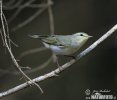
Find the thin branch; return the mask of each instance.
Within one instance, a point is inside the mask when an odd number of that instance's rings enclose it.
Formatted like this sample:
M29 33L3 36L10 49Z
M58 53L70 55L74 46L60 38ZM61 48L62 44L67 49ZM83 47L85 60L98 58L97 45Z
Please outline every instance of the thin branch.
M53 56L50 57L42 64L38 66L31 70L26 70L25 73L29 74L30 73L39 72L40 71L49 65L52 60Z
M38 6L39 9L38 9L38 11L36 11L36 13L34 13L33 15L29 17L28 19L20 23L20 24L17 25L18 25L11 29L11 31L15 31L25 26L25 25L29 24L32 21L38 16L43 13L46 9L53 4L52 2L49 2L50 3L44 4L42 3L42 4L40 4L40 6ZM50 18L51 18L51 22L50 21L51 25L50 26L52 26L51 29L54 30L54 25L52 21L54 20L52 19L52 14L51 14L51 17ZM18 13L21 9L23 9L23 7L27 7L30 6L31 3L24 6L20 6L19 10L16 13ZM41 9L40 9L40 6L41 6ZM12 19L15 19L11 17ZM52 11L50 13L52 13ZM52 23L51 22L52 22Z
M9 34L9 30L7 21L5 16L4 13L2 13L4 22L5 22L6 28L6 34L5 34L8 39L8 44L11 50L11 40Z
M10 5L14 4L15 0L10 0L6 2L5 5Z
M11 40L9 34L9 30L7 21L5 16L3 12L2 16L3 14L3 19L4 21L2 22L5 22L6 28L6 33L8 34L3 34L7 36L5 37L8 38L8 44L11 50L11 43L17 47L19 46ZM0 32L3 43L3 46L5 46L4 35L3 37L2 30L0 28Z
M35 48L25 51L18 56L17 58L18 60L21 59L26 56L30 54L31 54L39 52L46 50L48 49L44 47L38 47L40 48Z
M55 30L54 25L54 19L52 9L50 4L54 4L53 3L51 0L47 0L48 6L49 19L50 23L50 32L52 36L54 33L54 28Z
M5 45L4 37L1 30L1 29L0 30L0 34L2 39L3 45L4 47Z
M43 13L46 9L48 7L43 7L45 8L40 9L34 14L26 20L23 22L19 24L15 27L12 29L11 30L11 31L15 31L23 27L29 23L33 20L39 15Z
M24 4L20 6L21 7L16 10L16 11L8 20L9 23L13 21L11 20L14 20L21 11L28 5L29 5L35 1L36 0L30 0ZM22 0L19 1L22 2Z
M30 70L27 70L23 72L26 74L30 74L31 73L38 72L43 69L47 66L50 65L48 64L52 61L52 57L54 56L49 57L43 64L42 64ZM28 55L30 55L38 52L38 53L42 51L47 50L47 48L43 47L39 47L41 48L36 48L25 51L18 56L17 59L19 61L24 57ZM4 69L0 69L0 73L5 74L18 75L22 74L18 71L13 71ZM25 66L25 68L26 68L26 67Z
M7 49L10 55L13 62L19 71L21 72L22 76L32 82L33 82L33 84L37 86L43 94L43 91L39 85L31 80L22 70L20 67L20 66L16 60L13 54L9 45L9 40L7 40L7 35L5 34L8 34L5 28L5 25L4 20L6 22L5 16L4 16L2 8L2 0L0 2L0 15L2 26L3 35L4 39L5 46ZM7 24L6 23L6 25L7 25ZM9 39L9 38L8 37L8 39Z
M49 65L52 61L53 59L52 60L53 56L52 56L48 58L43 64L39 65L36 67L30 70L27 70L23 72L26 74L28 74L41 71L43 69ZM5 74L18 75L22 74L18 71L15 71L3 69L0 69L0 73ZM25 68L26 68L26 67L25 66Z
M112 34L117 30L117 24L114 26L106 33L100 38L90 46L78 55L76 60L73 59L61 66L61 71L65 70L67 68L73 64L78 60L80 59L90 52L102 42L108 37ZM8 95L18 92L18 91L23 89L27 87L31 84L34 84L30 81L29 80L27 84L27 82L17 86L8 90L4 92L0 93L0 98L1 98ZM60 73L60 69L58 68L53 71L51 71L51 72L44 75L38 77L32 80L34 82L38 82L43 81L49 78L56 76L56 72L57 74Z
M44 3L40 4L32 4L27 6L27 7L32 8L36 8L47 7L48 5L49 4L45 4ZM52 3L50 4L49 5L50 5L54 4Z
M6 4L4 7L3 5L3 9L6 10L11 10L15 8L19 7L23 0L18 0L15 4L11 5ZM12 1L13 0L11 0L11 1Z

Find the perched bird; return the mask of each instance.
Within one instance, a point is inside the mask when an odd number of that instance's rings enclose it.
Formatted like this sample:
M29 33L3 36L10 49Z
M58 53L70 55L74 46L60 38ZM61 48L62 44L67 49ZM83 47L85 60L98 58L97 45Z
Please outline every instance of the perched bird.
M83 32L78 32L80 33L76 33L71 35L29 35L30 37L39 39L44 45L46 48L50 49L57 55L63 55L71 57L75 57L71 55L73 54L79 50L86 42L90 37L93 37L91 36L90 36L87 34Z

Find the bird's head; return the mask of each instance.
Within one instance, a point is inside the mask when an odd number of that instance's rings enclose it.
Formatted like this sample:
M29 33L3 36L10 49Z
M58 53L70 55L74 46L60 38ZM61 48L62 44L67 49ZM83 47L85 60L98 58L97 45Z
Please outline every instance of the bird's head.
M93 36L91 36L86 33L82 32L78 32L78 33L73 34L73 36L77 41L78 42L82 42L80 43L85 42L88 40L88 39L92 37Z
M86 33L82 32L78 32L78 33L73 34L74 36L82 38L91 38L93 36L91 36Z

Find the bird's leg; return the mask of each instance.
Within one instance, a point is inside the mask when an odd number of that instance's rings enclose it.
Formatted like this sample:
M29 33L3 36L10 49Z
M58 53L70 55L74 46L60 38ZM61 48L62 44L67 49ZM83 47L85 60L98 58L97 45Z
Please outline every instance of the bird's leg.
M64 55L65 57L69 57L75 59L76 61L76 56L70 55Z
M58 66L60 73L61 71L61 67L59 63L58 57L54 54L54 59L57 65L57 68Z
M60 66L58 57L56 55L56 63L58 67L60 72L61 72L61 66Z

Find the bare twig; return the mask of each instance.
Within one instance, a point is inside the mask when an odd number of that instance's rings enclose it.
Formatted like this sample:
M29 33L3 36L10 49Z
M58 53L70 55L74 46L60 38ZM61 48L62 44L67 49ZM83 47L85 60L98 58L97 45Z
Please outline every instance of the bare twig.
M8 34L5 34L8 39L8 44L11 50L11 43L17 47L19 46L11 40L9 34L9 30L7 21L5 16L3 12L3 18L5 22L6 26L6 30L7 32L6 33ZM3 46L5 46L4 35L3 37L2 30L0 30L1 37L3 42Z
M61 71L65 70L67 68L77 61L78 60L80 59L90 52L97 46L102 42L108 37L112 34L117 30L117 24L114 26L106 33L100 38L90 46L78 55L76 60L73 59L61 66ZM5 96L12 94L19 91L20 90L21 90L27 87L28 86L30 86L28 85L33 83L30 81L27 82L29 83L24 83L15 87L8 90L4 92L0 93L0 98L4 97ZM60 73L60 69L58 68L53 71L51 71L51 72L44 75L38 77L32 80L34 82L39 82L49 78L52 77L56 76L55 73Z
M32 73L41 71L43 69L49 65L52 60L52 57L54 56L52 56L47 59L49 60L46 60L43 64L39 65L33 69L31 70L26 70L25 73Z
M25 51L18 56L17 59L21 59L26 56L30 54L31 54L35 53L40 52L48 49L44 47L38 47L40 48L35 48Z
M20 54L17 58L19 60L28 55L32 54L46 50L48 49L44 47L39 47L41 48L36 48L28 50ZM49 58L49 59L43 63L43 64L38 66L33 69L29 70L26 70L25 73L31 73L39 71L43 69L47 66L50 65L48 64L52 61L52 57L54 57L52 56L50 57ZM16 71L15 74L18 74Z
M47 0L48 6L49 19L50 23L50 32L52 36L54 33L54 28L55 30L54 25L54 19L52 9L50 4L54 4L53 3L51 0Z
M36 0L30 0L28 1L24 4L20 6L21 7L16 10L16 11L8 20L9 23L12 22L12 19L13 21L16 17L26 6L31 4L31 3L35 1ZM21 1L22 3L22 0Z
M51 63L52 59L53 56L52 56L48 58L43 64L39 65L36 67L30 70L23 71L27 74L34 73L34 72L38 72L46 67ZM0 73L5 74L18 75L22 74L18 71L13 71L4 69L0 69ZM25 66L24 68L26 68Z
M4 19L6 23L6 21L4 14L3 16L2 5L2 1L0 1L0 15L2 26L3 35L4 39L5 46L10 54L11 57L15 65L19 71L20 71L24 78L28 79L28 80L33 82L33 84L35 84L41 91L43 94L43 91L39 85L31 80L22 70L19 65L14 56L9 45L9 40L7 40L7 37L6 32L8 34L6 30L5 31L5 26L4 21ZM8 24L6 24L6 25L7 25ZM8 37L8 39L9 39L9 38Z
M23 27L29 23L33 20L38 16L44 12L47 8L53 4L53 2L50 2L46 4L41 3L43 4L38 5L38 9L39 8L36 12L37 13L35 13L26 20L22 22L16 26L12 29L11 30L11 31L15 31ZM31 4L32 2L29 3L29 1L27 5L20 6L16 12L16 13L20 14L18 13L25 7L31 6ZM51 22L50 21L51 25L49 26L53 26L51 28L54 32L54 26L52 16L53 18L52 14L51 15L49 14ZM51 12L52 13L51 8L50 9L50 14ZM14 19L14 17L10 17L13 19ZM32 4L33 6L35 5L33 4ZM41 8L40 9L40 7L41 7ZM14 13L14 15L15 15L15 14ZM10 21L11 21L11 20L10 19Z
M10 0L6 2L5 5L11 5L16 1L14 0Z
M38 10L38 11L26 20L23 22L19 24L15 27L12 29L11 30L11 31L15 31L23 27L29 23L33 20L39 15L45 11L47 7L45 7Z
M48 4L43 4L45 3L41 4L33 4L26 6L32 8L36 8L47 7L48 5ZM53 3L49 3L49 6L50 5L54 4Z
M8 44L11 50L11 40L9 34L9 30L7 21L5 16L4 13L2 13L3 17L6 27L6 34L5 34L8 39Z
M12 41L8 35L5 36L9 39L10 43L11 43L15 46L18 47L18 45ZM5 46L4 39L1 29L0 30L0 34L2 39L3 45L4 46Z
M20 6L21 3L22 3L23 0L19 0L14 5L13 2L11 3L10 5L8 3L5 6L3 6L3 8L4 10L11 10ZM10 1L13 1L13 0L10 0ZM12 3L13 5L11 5ZM15 1L15 0L14 1Z
M43 47L39 47L41 48L36 48L25 51L18 56L17 58L19 61L24 57L28 55L30 55L38 52L38 53L42 51L47 50L47 48ZM43 69L47 66L50 65L48 64L52 61L52 57L54 56L49 57L43 64L42 64L30 70L23 71L27 74L32 73L39 71ZM0 73L4 74L8 74L17 75L22 74L20 72L16 71L12 71L4 69L0 69ZM26 68L26 67L25 66L25 68Z
M1 29L0 30L0 34L2 39L3 45L4 47L5 45L4 37L1 30Z

